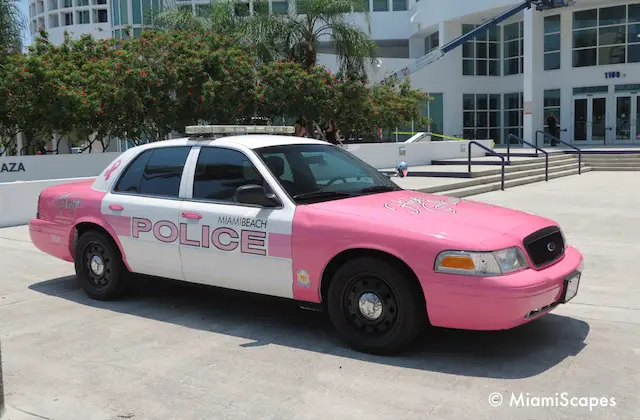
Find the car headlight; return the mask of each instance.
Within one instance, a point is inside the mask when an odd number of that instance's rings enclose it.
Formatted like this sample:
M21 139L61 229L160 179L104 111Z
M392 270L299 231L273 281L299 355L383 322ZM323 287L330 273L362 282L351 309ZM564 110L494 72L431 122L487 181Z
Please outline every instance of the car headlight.
M519 247L512 247L492 252L449 251L444 251L439 254L436 259L434 270L441 273L460 274L474 276L496 276L508 274L528 267L528 263L524 254Z

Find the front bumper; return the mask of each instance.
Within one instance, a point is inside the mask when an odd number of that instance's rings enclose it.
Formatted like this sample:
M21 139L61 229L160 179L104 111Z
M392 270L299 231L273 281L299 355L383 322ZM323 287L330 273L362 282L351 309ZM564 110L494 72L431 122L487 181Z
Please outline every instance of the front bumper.
M431 273L429 281L423 283L429 319L432 325L441 327L472 330L505 330L524 324L545 315L559 305L564 294L565 278L583 269L583 256L574 248L567 245L564 257L554 264L541 270L528 269L505 276L483 278L458 275Z

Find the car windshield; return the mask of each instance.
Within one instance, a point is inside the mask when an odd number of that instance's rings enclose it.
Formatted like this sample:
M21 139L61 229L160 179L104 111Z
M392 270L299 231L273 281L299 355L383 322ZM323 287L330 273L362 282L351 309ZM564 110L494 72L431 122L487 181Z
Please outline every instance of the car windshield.
M258 148L256 152L287 192L297 204L302 204L346 198L355 196L400 190L401 188L373 167L341 148L328 144L295 144Z

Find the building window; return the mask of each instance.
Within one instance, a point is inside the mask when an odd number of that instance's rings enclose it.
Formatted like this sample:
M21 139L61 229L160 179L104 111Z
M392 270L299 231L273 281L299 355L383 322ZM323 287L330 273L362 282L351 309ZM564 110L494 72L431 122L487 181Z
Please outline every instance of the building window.
M436 49L439 47L439 32L437 31L430 35L425 39L425 54L427 54Z
M557 124L560 128L561 120L561 89L556 89L552 90L544 90L544 100L543 104L544 110L544 119L543 123L545 131L548 132L548 124L547 122L550 116L555 116L558 122Z
M50 11L59 9L58 8L58 0L49 0L48 3L48 10Z
M89 0L76 0L76 4L78 7L85 6L89 6Z
M485 31L480 33L474 38L468 41L463 44L463 75L472 76L500 76L500 55L499 48L501 40L499 27L495 26ZM463 24L463 35L474 29L478 25Z
M126 0L113 0L115 1L119 1L120 5L120 21L122 25L126 25L129 24L128 15L128 1Z
M73 13L65 13L63 14L64 20L64 24L65 26L69 26L73 25Z
M467 139L492 139L497 143L501 142L500 94L463 94L463 137Z
M511 75L523 73L524 60L523 59L524 42L523 38L524 32L524 26L523 22L519 22L504 26L504 75Z
M99 10L94 10L94 22L97 23L107 23L108 21L108 17L107 10L105 9L97 9Z
M63 8L66 8L73 7L73 0L63 0Z
M640 17L640 4L626 5L581 11L573 13L573 67L586 67L600 65L609 65L640 62Z
M277 14L287 14L288 12L288 1L273 1L272 4L272 13ZM368 6L368 1L367 4Z
M142 13L140 0L132 0L131 4L132 10L132 23L135 25L142 24ZM188 7L191 8L191 6Z
M374 12L383 11L389 11L389 7L388 0L373 0L373 10Z
M116 26L120 25L120 18L119 1L117 0L113 0L112 5L112 21L113 19L112 25ZM114 37L118 38L120 37L116 37L114 34Z
M90 24L90 15L88 10L84 10L86 11L78 11L77 14L77 23L80 24Z
M544 71L553 70L561 69L561 16L559 15L544 17Z
M407 0L392 0L393 10L394 11L407 11L408 9L408 4Z
M514 134L520 138L523 136L523 95L522 92L516 93L504 94L503 106L504 112L504 117L505 137L510 134Z
M49 15L49 27L51 28L55 28L59 26L59 18L58 14L54 14L56 15Z

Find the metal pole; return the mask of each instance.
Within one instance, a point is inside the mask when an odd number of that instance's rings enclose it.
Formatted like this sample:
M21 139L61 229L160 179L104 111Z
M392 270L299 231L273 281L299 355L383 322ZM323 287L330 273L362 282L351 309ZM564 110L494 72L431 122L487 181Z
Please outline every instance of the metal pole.
M547 152L545 155L546 160L545 165L545 181L548 181L548 175L549 161L549 157Z
M0 347L0 416L1 418L4 413L5 408L4 393L3 381L2 372L2 364L1 345Z
M468 145L468 173L471 174L471 148L473 144L473 143L470 142Z

